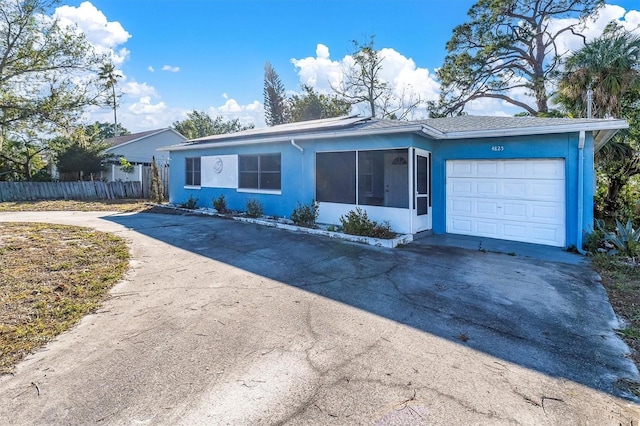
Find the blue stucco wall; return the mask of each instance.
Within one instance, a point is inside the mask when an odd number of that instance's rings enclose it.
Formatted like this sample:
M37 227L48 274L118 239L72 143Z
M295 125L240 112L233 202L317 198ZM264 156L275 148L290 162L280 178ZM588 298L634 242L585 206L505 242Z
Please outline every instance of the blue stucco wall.
M432 151L433 204L433 232L438 233L446 233L446 160L480 159L557 158L565 160L566 227L566 246L576 245L578 232L578 152L579 132L567 134L541 135L521 137L492 138L471 140L429 141L414 135L414 147ZM584 195L582 229L589 233L593 228L594 173L593 156L594 151L592 134L587 131L584 152ZM492 151L493 146L504 146L504 151ZM439 205L443 208L434 208Z
M197 199L200 207L212 207L212 199L224 193L229 208L236 210L245 210L246 202L249 198L258 199L263 205L265 214L288 218L298 202L309 203L315 196L315 152L332 151L415 147L430 151L432 156L433 229L434 233L446 233L446 160L479 159L558 158L565 160L566 198L566 246L576 245L578 232L578 147L579 133L527 136L466 140L454 140L440 141L427 139L416 135L391 135L295 142L304 149L304 154L289 143L283 143L214 148L171 152L170 202L179 203L187 200L190 194ZM219 155L277 153L281 153L282 173L281 195L240 192L233 189L203 187L199 189L185 188L185 157ZM582 229L588 232L593 228L593 204L594 190L593 167L593 142L591 133L587 131L584 154L584 193ZM493 150L494 145L505 147L501 152Z

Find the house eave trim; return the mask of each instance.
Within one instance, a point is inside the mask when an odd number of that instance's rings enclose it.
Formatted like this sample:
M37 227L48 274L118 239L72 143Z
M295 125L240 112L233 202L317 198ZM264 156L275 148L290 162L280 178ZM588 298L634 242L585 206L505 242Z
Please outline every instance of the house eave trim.
M547 134L568 133L584 131L601 131L606 130L615 132L621 129L625 129L629 127L628 123L623 120L612 120L608 121L603 121L595 123L576 123L560 125L533 127L528 127L504 129L499 129L457 132L451 132L445 133L444 139L465 139L478 138L501 137L532 135Z
M275 137L251 139L252 140L242 140L222 142L213 142L182 145L176 145L158 148L157 151L181 151L225 147L229 147L260 144L276 143L280 143L284 142L289 143L292 139L296 141L331 139L356 136L358 137L365 136L389 134L416 133L422 131L423 126L419 125L412 126L396 127L384 129L371 129L356 131L337 131L317 133L283 135Z
M473 139L533 135L570 133L584 131L610 131L614 133L619 130L628 128L628 123L623 120L607 120L593 123L575 123L549 126L523 127L503 129L480 130L456 132L443 132L427 125L419 124L384 128L357 130L339 130L314 133L293 134L293 133L269 137L250 139L240 139L235 141L186 143L158 148L157 151L183 151L227 147L276 143L288 143L293 139L297 141L334 139L345 137L356 137L393 134L402 134L413 133L425 137L438 140Z

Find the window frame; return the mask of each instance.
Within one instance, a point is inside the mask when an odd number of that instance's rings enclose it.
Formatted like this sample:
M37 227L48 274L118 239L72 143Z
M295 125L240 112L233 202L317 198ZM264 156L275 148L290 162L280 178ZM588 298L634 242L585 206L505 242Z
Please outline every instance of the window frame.
M360 199L362 190L359 186L362 184L361 179L364 176L373 176L373 170L362 169L361 158L366 159L366 153L400 151L407 153L407 162L405 166L407 169L407 177L410 183L409 168L410 147L390 147L388 148L351 149L324 151L316 151L315 156L315 199L319 202L338 204L353 205L360 207L366 207L370 206L388 208L407 209L411 210L411 197L409 193L409 187L407 187L407 205L403 207L380 206L375 204L370 204L362 203ZM348 154L354 154L354 169L355 174L354 179L354 187L355 193L354 202L332 201L321 200L318 191L318 154L337 154L339 153ZM371 186L373 189L373 181L370 181Z
M202 171L201 164L201 157L185 157L185 185L183 185L187 188L200 188L201 186ZM197 170L196 167L196 159L197 161Z
M282 188L282 154L279 152L275 153L247 154L238 154L238 192L273 194L281 194ZM252 186L243 186L243 173L246 175L251 174L255 174L257 179L257 183L256 187ZM274 169L269 169L265 170L263 165L266 161L265 157L277 157L278 170ZM253 170L243 171L243 160L252 159L256 158L257 170ZM271 181L265 178L269 175L278 175L277 184L277 188L265 188L265 185Z

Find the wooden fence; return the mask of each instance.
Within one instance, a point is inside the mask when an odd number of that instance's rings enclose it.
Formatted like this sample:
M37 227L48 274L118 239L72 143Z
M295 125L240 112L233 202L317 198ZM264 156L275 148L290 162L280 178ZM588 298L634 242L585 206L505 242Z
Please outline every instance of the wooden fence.
M151 166L144 166L142 170L142 175L143 185L142 183L143 197L146 199L151 199L151 193L152 171ZM168 201L169 195L169 166L158 165L158 169L160 180L162 181L164 192L164 199Z
M80 200L91 199L113 199L136 198L144 198L141 182L126 182L79 181L75 182L0 182L0 202L5 201L18 201L41 200L64 199Z

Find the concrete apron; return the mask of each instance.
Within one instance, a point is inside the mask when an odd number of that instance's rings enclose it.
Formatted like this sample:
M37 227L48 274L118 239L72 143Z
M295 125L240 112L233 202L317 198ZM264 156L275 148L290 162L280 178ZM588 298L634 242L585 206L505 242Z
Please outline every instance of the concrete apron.
M621 398L620 378L637 379L637 370L625 357L626 348L612 330L615 320L602 288L586 265L559 264L475 250L413 245L389 250L217 219L145 214L111 215L100 213L49 212L0 214L0 221L37 221L90 226L118 234L130 242L133 258L127 279L112 290L112 296L99 311L19 365L14 376L0 377L0 418L15 424L380 424L634 424L640 420L637 404Z

